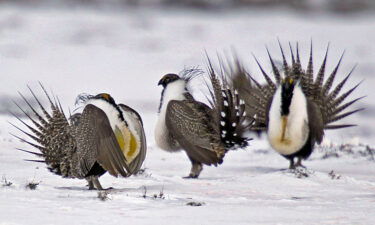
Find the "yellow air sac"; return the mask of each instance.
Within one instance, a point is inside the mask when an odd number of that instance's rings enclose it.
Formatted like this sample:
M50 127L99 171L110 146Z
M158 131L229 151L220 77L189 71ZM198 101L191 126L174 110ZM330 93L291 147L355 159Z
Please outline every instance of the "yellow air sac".
M139 151L137 151L138 149L138 142L136 138L130 131L128 128L123 128L122 131L116 126L115 132L114 132L118 143L128 163L131 163L137 155Z

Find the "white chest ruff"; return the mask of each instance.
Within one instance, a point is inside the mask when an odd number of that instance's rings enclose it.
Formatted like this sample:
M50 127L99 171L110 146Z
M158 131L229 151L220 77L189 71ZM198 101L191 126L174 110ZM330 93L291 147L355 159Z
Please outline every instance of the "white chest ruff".
M88 101L84 104L86 105L90 104L95 106L99 108L104 111L105 115L106 114L111 126L112 130L114 130L117 125L120 129L122 126L126 127L125 123L119 119L119 113L115 107L109 103L101 99L92 99Z
M294 89L293 94L292 100L289 109L289 116L281 116L281 88L279 87L274 95L269 113L268 134L268 139L272 147L279 153L283 155L290 155L295 153L299 151L305 144L307 140L309 133L308 122L307 105L306 98L299 85L297 84Z
M170 100L185 100L184 94L186 91L186 82L183 80L178 80L174 82L169 84L168 84L164 91L163 96L162 103L160 111L154 133L155 135L155 140L158 147L164 150L173 152L181 149L176 144L175 140L173 140L167 127L165 121L167 106Z

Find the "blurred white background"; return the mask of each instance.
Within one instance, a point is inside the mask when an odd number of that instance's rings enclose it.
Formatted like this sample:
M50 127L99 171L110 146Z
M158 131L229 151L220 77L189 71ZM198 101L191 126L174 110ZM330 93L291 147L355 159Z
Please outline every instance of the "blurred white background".
M250 53L255 54L266 68L270 69L265 49L267 45L275 59L280 59L277 38L287 47L288 42L300 42L302 61L306 66L310 39L314 44L314 65L317 71L323 58L327 43L331 44L329 54L327 72L334 67L342 51L347 50L338 76L338 80L344 77L354 65L359 64L345 90L362 80L365 81L352 97L369 96L355 106L366 107L365 111L347 119L353 123L358 123L360 128L345 129L336 133L339 137L361 136L366 142L375 143L374 121L375 103L372 89L375 84L375 28L374 1L359 0L353 1L322 0L318 1L237 0L229 1L181 0L177 1L165 0L115 0L111 1L97 0L62 0L58 1L38 0L20 0L18 1L0 1L0 112L5 113L14 105L8 100L16 98L18 90L26 94L26 84L36 89L38 80L59 96L64 106L74 109L75 96L83 92L93 94L103 92L111 93L118 101L131 105L141 112L156 113L161 89L156 84L163 74L171 72L177 73L186 67L198 66L205 68L205 49L210 56L215 58L217 53L229 55L233 47L248 69L256 76L260 74Z
M0 174L2 178L0 185L0 224L170 224L343 224L373 224L375 169L372 151L375 143L375 1L367 0L67 0L0 0ZM327 72L331 72L343 51L346 51L336 82L344 78L357 63L358 65L343 91L364 80L351 99L366 95L364 99L350 109L365 107L366 110L349 117L346 122L357 123L358 127L326 132L326 139L305 164L312 171L308 178L299 179L284 169L289 163L270 148L265 138L255 138L247 149L231 152L226 156L224 164L218 167L206 167L199 180L188 180L180 178L191 169L185 153L170 154L157 148L153 139L161 88L156 85L163 74L177 73L186 67L206 67L205 51L215 60L217 53L229 56L234 48L244 64L254 76L263 80L251 54L255 54L267 71L271 71L265 47L269 48L272 55L280 63L280 54L277 37L288 50L288 42L299 43L303 66L307 64L311 38L314 46L314 66L317 71L324 56L327 44L330 43ZM27 84L42 96L38 81L60 98L64 108L73 110L76 96L81 93L110 93L117 101L130 105L142 115L147 136L148 152L144 164L145 174L124 179L116 179L108 175L101 177L103 186L116 188L109 195L109 201L99 201L96 191L87 191L84 180L66 179L53 175L41 164L23 161L32 158L29 154L15 150L15 148L31 149L11 136L8 132L23 135L6 122L21 124L8 114L8 110L18 112L11 100L20 101L17 90L28 96ZM25 184L31 181L41 183L36 190L25 190ZM191 201L204 203L201 207L186 206ZM13 184L9 187L4 186L4 178ZM151 197L163 193L165 198ZM147 187L147 198L142 197Z

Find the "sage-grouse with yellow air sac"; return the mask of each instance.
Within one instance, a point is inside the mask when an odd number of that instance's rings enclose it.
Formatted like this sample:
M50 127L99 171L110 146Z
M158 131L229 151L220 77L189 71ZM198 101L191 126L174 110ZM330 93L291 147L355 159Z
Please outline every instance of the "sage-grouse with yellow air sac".
M203 164L210 165L217 165L223 163L223 158L228 150L240 147L243 148L247 146L248 139L242 136L247 127L244 115L245 106L235 91L227 86L224 80L220 81L211 66L209 73L212 88L210 91L211 96L209 99L211 107L194 99L188 89L188 85L194 75L194 71L186 72L182 75L170 74L163 76L159 83L163 88L159 110L159 115L155 131L155 137L156 143L161 149L172 152L183 150L185 151L192 164L191 171L187 178L197 178L200 174L203 168Z
M353 124L333 124L333 123L361 110L359 109L345 112L346 109L362 98L357 98L348 102L343 102L358 86L358 84L340 95L340 92L350 76L353 70L334 87L333 83L337 74L342 58L342 56L336 66L324 82L328 51L328 47L324 58L316 77L314 79L313 66L312 44L308 64L306 70L302 69L299 52L298 45L296 47L296 56L290 45L291 65L289 65L286 59L281 44L279 43L282 56L282 64L283 70L279 71L274 61L267 50L276 83L274 82L261 66L259 62L255 59L266 81L266 84L261 84L252 76L238 63L237 64L233 74L233 80L234 86L238 89L246 104L249 116L255 119L255 123L250 129L260 131L267 131L268 139L271 146L279 153L286 158L290 160L290 168L294 168L298 166L302 166L301 161L308 158L313 151L315 143L321 143L324 135L324 130L344 128L354 126ZM294 158L297 158L297 163L294 162Z
M59 101L52 100L48 94L42 86L44 92L51 107L51 113L48 112L34 92L29 88L40 108L38 109L34 108L24 96L20 94L30 109L32 113L27 113L26 110L16 103L19 108L31 121L34 126L29 125L23 120L14 114L31 132L28 132L16 126L21 131L37 143L29 141L22 137L16 136L19 139L38 149L40 153L22 149L19 150L28 152L42 158L42 160L29 160L46 163L50 171L65 178L72 178L87 179L90 189L103 190L98 178L102 175L107 172L116 177L120 176L127 177L137 172L140 168L145 158L147 145L142 122L140 115L128 106L121 104L116 104L113 98L108 94L99 94L95 96L87 95L79 97L84 107L82 113L75 113L68 119L65 115L62 109Z

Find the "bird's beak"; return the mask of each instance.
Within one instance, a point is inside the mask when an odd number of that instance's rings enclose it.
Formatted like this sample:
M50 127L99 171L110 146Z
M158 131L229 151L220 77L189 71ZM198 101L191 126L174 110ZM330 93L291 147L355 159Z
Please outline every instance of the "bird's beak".
M162 79L160 79L158 83L158 87L159 86L164 84L164 80Z
M288 89L292 88L293 85L294 87L294 81L295 83L294 79L290 78L288 78L283 82L282 86L283 85L285 89L290 90Z

